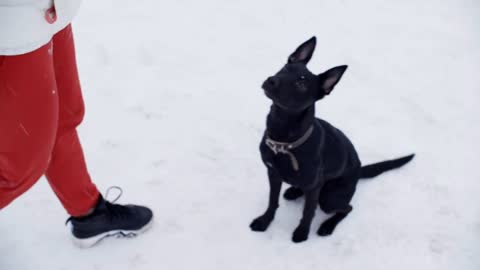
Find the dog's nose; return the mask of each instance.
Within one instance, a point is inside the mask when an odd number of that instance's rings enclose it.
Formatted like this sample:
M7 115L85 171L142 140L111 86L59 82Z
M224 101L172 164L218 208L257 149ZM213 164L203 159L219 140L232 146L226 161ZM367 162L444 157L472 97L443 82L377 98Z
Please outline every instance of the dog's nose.
M277 88L280 84L280 80L278 78L274 77L269 77L267 80L267 84L272 88Z

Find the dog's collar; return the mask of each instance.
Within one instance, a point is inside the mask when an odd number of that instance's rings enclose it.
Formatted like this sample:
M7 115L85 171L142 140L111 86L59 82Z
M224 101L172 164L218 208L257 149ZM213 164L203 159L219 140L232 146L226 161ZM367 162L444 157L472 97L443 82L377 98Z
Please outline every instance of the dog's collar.
M267 133L265 141L266 144L274 153L276 155L279 153L285 154L289 155L292 163L292 165L295 171L299 171L299 165L298 161L295 156L291 151L292 150L299 147L305 143L310 137L312 134L314 130L314 126L312 125L306 132L304 135L297 140L293 142L289 143L290 142L282 142L276 141L270 138L270 137Z

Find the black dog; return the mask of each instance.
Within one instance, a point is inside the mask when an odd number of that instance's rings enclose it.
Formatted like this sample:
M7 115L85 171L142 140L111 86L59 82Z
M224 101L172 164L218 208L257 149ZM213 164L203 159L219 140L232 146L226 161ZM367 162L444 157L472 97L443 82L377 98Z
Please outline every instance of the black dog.
M291 239L297 243L307 240L317 205L325 212L334 214L321 225L317 233L321 236L331 235L338 223L346 217L352 209L350 202L355 191L358 180L362 178L372 178L386 171L402 166L411 160L414 155L362 167L354 146L342 132L323 120L315 118L315 102L330 94L346 70L348 66L338 66L318 75L312 74L306 66L313 54L316 44L316 38L314 37L301 45L289 58L288 62L276 75L267 79L262 87L267 95L273 102L267 121L267 129L260 145L262 159L268 169L270 191L268 207L265 213L253 221L250 226L253 231L265 231L273 220L278 206L282 182L290 184L283 196L288 200L294 200L305 194L305 202L303 216Z

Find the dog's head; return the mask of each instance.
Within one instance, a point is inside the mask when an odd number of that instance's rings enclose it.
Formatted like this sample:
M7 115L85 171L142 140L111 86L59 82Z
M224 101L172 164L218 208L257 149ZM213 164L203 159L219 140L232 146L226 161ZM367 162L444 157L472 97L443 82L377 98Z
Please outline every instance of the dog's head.
M321 99L326 95L330 94L334 87L339 81L346 70L348 66L339 66L331 69L321 74L316 75L309 71L306 65L311 59L316 46L316 38L313 37L298 47L295 52L291 54L286 65L275 75L267 79L262 86L267 96L278 106L287 111L296 112L302 111L313 105L317 101Z

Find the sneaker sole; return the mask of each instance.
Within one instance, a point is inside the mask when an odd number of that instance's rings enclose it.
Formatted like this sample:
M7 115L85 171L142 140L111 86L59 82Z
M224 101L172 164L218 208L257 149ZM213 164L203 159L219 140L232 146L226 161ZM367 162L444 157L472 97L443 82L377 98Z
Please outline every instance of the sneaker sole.
M148 223L138 230L116 230L103 233L93 237L81 239L76 237L72 235L72 239L74 244L81 249L85 249L90 248L98 244L104 239L113 237L120 238L133 238L148 231L153 225L153 216L149 223Z

